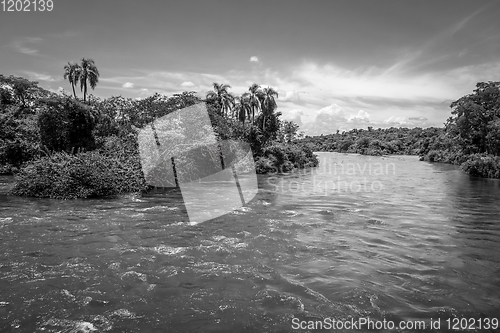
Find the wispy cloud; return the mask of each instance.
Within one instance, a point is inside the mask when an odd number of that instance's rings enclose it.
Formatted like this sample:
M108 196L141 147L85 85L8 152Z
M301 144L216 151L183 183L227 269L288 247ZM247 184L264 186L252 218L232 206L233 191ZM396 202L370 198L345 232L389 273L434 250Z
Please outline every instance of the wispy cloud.
M251 57L250 57L249 61L252 62L257 62L255 63L259 62L259 58L257 56L253 56Z
M496 43L492 39L498 40L498 34L492 34L485 31L481 31L475 30L475 34L471 35L466 33L460 34L476 21L480 20L479 15L489 9L496 2L491 2L466 16L429 38L425 42L398 50L398 57L392 66L386 69L386 74L391 74L394 72L416 73L420 71L436 67L445 68L455 67L459 64L464 65L464 56L468 53L468 49L473 49L482 48L491 43ZM464 48L465 44L468 48Z
M29 78L34 80L36 81L40 81L51 82L58 81L51 76L47 74L42 73L38 73L30 71L24 71L24 72Z
M122 87L125 88L134 88L134 83L130 82L127 82L123 84Z
M12 47L17 51L21 53L34 56L39 55L39 50L33 46L40 43L44 40L43 39L39 37L26 37L21 39L13 41L10 45Z

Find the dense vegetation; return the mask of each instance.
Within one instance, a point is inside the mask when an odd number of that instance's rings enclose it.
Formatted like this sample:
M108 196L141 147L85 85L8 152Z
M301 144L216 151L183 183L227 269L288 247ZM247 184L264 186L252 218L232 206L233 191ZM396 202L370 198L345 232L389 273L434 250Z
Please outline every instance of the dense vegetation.
M374 129L370 127L366 130L358 129L335 134L307 137L298 141L315 151L329 151L355 153L370 155L396 154L419 155L421 159L433 162L442 162L460 165L465 172L475 176L494 178L500 178L500 82L479 82L472 93L461 98L451 104L452 116L448 118L443 128L402 128Z
M205 103L217 139L222 140L232 139L247 142L253 150L257 172L283 171L317 165L318 161L309 148L291 142L299 137L298 126L290 121L281 121L276 102L277 92L271 88L262 89L256 84L252 85L246 94L236 97L229 93L230 86L214 83L214 90L203 99L197 96L195 92L186 92L168 97L158 94L138 100L118 96L102 99L87 94L87 85L94 89L98 81L99 73L92 59L82 59L82 64L67 63L64 74L72 86L73 96L52 93L39 87L37 83L18 77L0 75L0 172L5 174L12 173L16 175L16 183L11 193L15 195L58 198L82 198L131 192L140 192L148 190L142 171L137 142L138 130L155 119L180 109L200 103ZM83 95L83 101L79 100L74 87L79 84Z

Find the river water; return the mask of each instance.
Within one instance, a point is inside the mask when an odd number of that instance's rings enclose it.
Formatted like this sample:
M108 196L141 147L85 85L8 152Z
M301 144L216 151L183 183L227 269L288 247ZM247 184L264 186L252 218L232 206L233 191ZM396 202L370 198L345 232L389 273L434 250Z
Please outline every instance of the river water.
M427 326L417 331L446 331L446 320L470 319L478 321L500 316L500 181L472 178L451 165L419 162L415 156L376 157L320 152L320 167L289 174L259 176L259 193L247 206L215 219L195 225L189 222L180 192L176 190L157 192L141 196L128 195L110 198L66 201L5 196L13 177L0 177L0 332L293 332L299 323L322 322L329 318L344 321L368 318L374 321L424 321ZM499 330L468 327L468 331L495 332ZM439 318L441 330L430 328ZM369 330L365 327L348 332Z

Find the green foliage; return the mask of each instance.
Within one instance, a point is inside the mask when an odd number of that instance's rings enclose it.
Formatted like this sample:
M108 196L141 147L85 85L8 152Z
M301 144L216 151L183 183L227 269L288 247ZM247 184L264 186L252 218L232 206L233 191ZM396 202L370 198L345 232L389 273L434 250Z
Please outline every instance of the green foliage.
M299 125L291 121L285 120L281 122L281 126L280 126L277 140L280 142L285 142L290 143L301 138L303 138L303 132L299 132Z
M368 155L401 154L411 155L422 154L426 154L432 149L443 149L451 145L451 139L446 137L443 129L435 128L428 128L424 129L420 128L393 128L381 129L361 130L355 129L347 132L318 136L308 136L298 142L310 144L315 151L330 151L356 153Z
M11 191L13 195L23 196L44 197L58 199L65 199L86 198L132 192L138 192L146 189L144 179L132 163L115 156L108 156L94 151L73 155L61 152L39 159L22 169L17 176L17 182Z
M229 116L229 111L233 108L235 104L235 100L234 96L227 91L232 87L230 85L224 84L213 83L214 90L209 92L206 97L207 100L215 102L219 104L220 108L220 115L227 117Z
M22 169L17 176L17 181L10 194L23 196L46 197L60 199L86 198L124 193L145 191L147 187L142 173L140 159L137 147L137 139L133 133L123 137L113 136L107 138L99 150L74 154L63 152L54 153L34 161Z
M313 167L317 166L319 162L317 158L309 147L296 144L274 143L273 144L265 147L262 152L262 156L258 156L256 160L256 168L258 173L272 172L280 172L282 173L290 171L295 168L300 168Z
M39 132L35 115L31 112L26 112L27 109L15 104L10 105L4 105L0 114L0 174L8 174L14 172L25 163L39 156L39 149L40 145Z
M71 151L84 149L85 150L92 150L96 148L95 139L93 133L95 122L90 107L68 97L57 97L44 100L42 109L39 114L38 122L40 129L40 134L41 144L51 151Z
M78 70L78 80L80 81L81 91L83 91L84 102L86 101L87 91L89 85L93 90L97 85L100 73L97 68L93 59L86 58L82 58L81 63ZM76 85L77 80L74 84Z
M82 71L82 69L79 64L73 63L68 62L68 64L64 66L64 76L63 74L64 79L68 79L68 80L71 85L73 93L73 95L76 100L76 96L75 87L78 83L79 82Z
M467 173L473 176L477 176L487 178L500 178L500 157L483 154L473 154L461 165L461 169Z
M489 134L493 131L493 136L497 137L498 122L500 119L500 82L491 82L481 82L477 83L476 88L472 93L461 98L451 104L452 112L452 116L448 119L446 124L447 130L461 147L465 154L481 153L498 154L499 150L496 138L492 138Z
M8 78L0 74L0 85L1 105L16 104L23 108L27 108L34 107L37 100L56 95L38 86L38 82L28 80L24 78L11 75ZM29 110L34 111L34 108Z

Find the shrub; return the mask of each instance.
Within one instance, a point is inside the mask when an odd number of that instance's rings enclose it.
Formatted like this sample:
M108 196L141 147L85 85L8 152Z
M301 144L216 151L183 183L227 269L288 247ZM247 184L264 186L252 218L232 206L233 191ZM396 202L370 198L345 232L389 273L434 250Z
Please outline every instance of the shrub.
M426 156L426 160L430 161L431 162L437 162L442 161L442 152L437 150L430 150Z
M278 173L278 169L274 166L276 161L266 157L265 157L260 156L256 158L255 163L255 167L256 173L260 174L273 173Z
M500 157L482 154L474 154L469 156L469 157L465 162L460 165L461 169L472 176L476 176L488 178L500 178Z
M275 143L264 148L262 153L264 160L256 159L256 168L259 170L265 170L270 165L274 171L278 170L281 172L287 172L295 168L301 168L317 166L319 162L316 156L309 147L303 145L279 143Z
M146 189L144 178L140 169L138 169L134 158L128 160L115 156L107 156L96 151L71 155L65 152L55 153L35 161L23 168L18 174L16 183L11 191L13 195L25 196L44 197L59 199L85 198L141 191Z
M355 142L350 139L345 140L341 141L339 147L338 145L339 152L347 152L349 149L354 143Z

